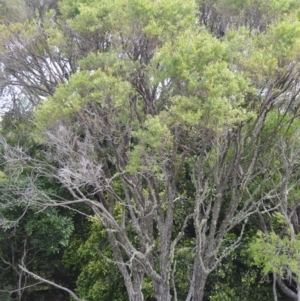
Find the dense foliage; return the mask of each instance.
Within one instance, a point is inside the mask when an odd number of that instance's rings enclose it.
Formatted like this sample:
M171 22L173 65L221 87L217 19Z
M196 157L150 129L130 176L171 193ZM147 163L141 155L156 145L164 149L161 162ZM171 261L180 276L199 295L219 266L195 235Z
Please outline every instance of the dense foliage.
M300 144L299 126L300 32L300 4L298 0L78 0L0 0L0 77L3 114L1 121L0 155L0 300L117 300L141 301L264 300L300 300L300 247L299 166Z

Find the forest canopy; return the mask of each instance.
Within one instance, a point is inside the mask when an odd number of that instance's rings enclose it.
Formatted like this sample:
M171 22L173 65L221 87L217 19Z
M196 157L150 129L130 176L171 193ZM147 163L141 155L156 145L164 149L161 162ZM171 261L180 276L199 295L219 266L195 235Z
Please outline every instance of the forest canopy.
M49 300L129 301L300 300L300 192L299 188L300 174L299 96L300 64L300 4L298 0L58 0L0 0L0 87L2 111L0 141L0 300Z

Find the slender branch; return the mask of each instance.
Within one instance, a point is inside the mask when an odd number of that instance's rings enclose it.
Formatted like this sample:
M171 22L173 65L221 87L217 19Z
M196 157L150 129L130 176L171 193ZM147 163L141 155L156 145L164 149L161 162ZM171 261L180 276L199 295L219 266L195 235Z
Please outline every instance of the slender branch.
M20 289L20 288L13 290L4 290L0 289L0 292L11 294L17 292L19 292L21 290L22 291L29 288L36 286L42 283L45 283L42 281L38 281L40 282L37 282L33 284L25 286L24 286Z
M278 301L276 287L276 275L273 271L273 289L274 301Z
M19 264L19 268L30 276L34 278L35 279L48 284L62 290L67 292L76 301L87 301L79 298L74 292L67 288L57 284L49 280L47 280L26 269L24 266L20 265Z

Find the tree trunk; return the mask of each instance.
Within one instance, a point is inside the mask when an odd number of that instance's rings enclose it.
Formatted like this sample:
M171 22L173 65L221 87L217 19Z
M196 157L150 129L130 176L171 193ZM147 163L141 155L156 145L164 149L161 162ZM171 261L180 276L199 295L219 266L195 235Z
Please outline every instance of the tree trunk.
M194 292L192 300L195 301L202 301L204 296L204 290L207 278L208 275L202 271L200 268L200 272L195 275Z
M189 293L186 299L186 301L202 301L204 296L204 290L208 275L202 267L200 260L198 255L195 259L194 266L192 282L191 283Z
M144 297L142 291L142 285L144 276L144 272L141 266L138 262L134 262L133 265L134 265L134 269L132 270L133 276L133 281L132 285L133 291L131 295L130 301L143 301L144 299Z
M282 279L281 276L277 275L276 276L276 281L279 287L284 294L285 294L290 298L296 301L299 301L299 294L296 293L287 286Z
M142 294L141 287L140 289L133 292L129 295L130 297L130 301L144 301L143 292Z
M155 296L157 301L171 301L171 299L170 288L168 284L159 283L155 283L157 284L154 284L154 288Z

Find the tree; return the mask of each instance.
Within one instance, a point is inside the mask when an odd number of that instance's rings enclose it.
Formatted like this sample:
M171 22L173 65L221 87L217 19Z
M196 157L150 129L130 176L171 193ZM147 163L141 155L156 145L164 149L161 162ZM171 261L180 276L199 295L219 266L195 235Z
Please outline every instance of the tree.
M114 261L107 237L105 229L98 220L91 217L88 223L83 223L81 227L85 225L85 234L79 232L81 235L74 238L71 243L67 251L64 255L64 261L66 265L81 270L77 279L77 288L76 290L81 297L87 300L94 301L92 300L99 301L118 300L123 301L126 295L126 289L122 280L122 276L119 271Z
M1 65L0 80L2 97L6 100L6 105L9 109L18 107L18 102L22 100L21 107L26 103L35 106L41 99L53 94L57 85L62 82L66 82L70 74L77 71L76 61L80 54L76 50L76 44L71 34L64 29L64 24L60 24L57 0L48 0L44 1L34 0L14 0L12 1L2 0L0 13L1 17L0 58Z
M299 158L298 120L291 125L288 122L279 136L276 147L276 162L273 162L274 170L274 174L272 184L280 179L281 184L278 188L277 196L280 201L277 211L264 219L261 216L261 231L258 231L257 235L250 245L249 249L254 260L257 265L263 267L264 273L273 273L274 288L276 284L287 296L293 300L299 300L300 298L298 265L299 267L299 244L298 240L299 234L299 191L298 186L299 180L298 176L299 172ZM276 290L274 289L275 300L277 300Z
M8 300L26 301L27 300L42 300L41 293L53 294L57 297L63 293L58 293L50 287L43 285L41 281L36 281L21 269L18 265L24 265L36 273L43 275L48 278L54 278L62 283L70 283L70 281L65 282L66 271L63 267L61 258L64 248L68 245L69 239L73 231L73 221L69 212L65 212L61 209L51 208L40 211L40 208L35 206L29 206L19 201L19 195L25 196L30 178L31 170L25 170L18 178L14 178L11 174L6 176L2 169L0 182L1 192L0 198L1 202L0 218L1 222L0 235L0 240L1 244L0 251L0 280L1 284L0 289L1 293L6 293ZM10 146L21 146L26 149L30 155L41 159L40 151L34 141L30 137L30 130L32 130L32 123L28 120L30 115L26 112L16 112L13 109L2 117L2 122L1 133L6 139ZM49 192L63 195L64 191L58 187L56 183L42 179L37 179L36 185L46 196ZM3 167L3 161L0 166ZM14 189L18 187L17 191Z
M256 31L251 28L228 29L222 39L218 39L198 23L197 15L198 9L193 1L150 1L146 0L128 1L66 1L59 3L60 12L78 41L88 41L89 53L78 63L79 69L66 82L59 85L49 98L35 110L35 123L38 129L35 138L43 144L46 160L32 159L23 149L3 146L7 172L15 175L25 167L32 169L35 175L54 179L70 192L70 198L44 196L32 181L30 197L20 197L20 201L42 207L59 206L75 210L74 205L83 203L90 208L106 230L114 258L125 284L129 300L143 300L143 284L146 278L151 281L155 298L159 301L177 300L177 274L176 267L180 252L186 247L183 242L187 226L192 224L194 234L188 247L191 254L186 263L185 300L202 301L208 275L215 270L222 260L239 245L249 216L258 212L265 213L278 207L278 202L272 203L283 184L281 180L273 181L274 186L268 186L274 175L274 151L279 133L286 123L293 124L298 113L299 45L300 38L299 23L296 13L278 16L274 23ZM275 112L278 116L266 137L264 131L268 116ZM287 167L294 169L295 162Z

